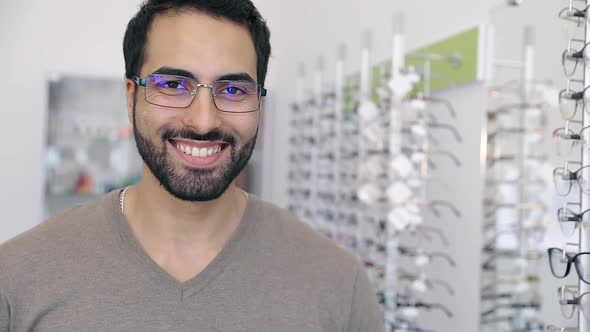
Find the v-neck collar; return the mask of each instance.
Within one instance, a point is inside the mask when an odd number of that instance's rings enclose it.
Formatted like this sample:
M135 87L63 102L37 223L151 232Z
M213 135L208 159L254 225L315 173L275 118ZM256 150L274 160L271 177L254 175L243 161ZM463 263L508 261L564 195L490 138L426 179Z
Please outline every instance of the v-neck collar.
M184 282L179 281L167 272L148 255L141 244L132 231L128 221L121 211L119 203L119 196L120 190L116 190L107 195L108 204L106 206L105 215L110 223L114 224L114 228L119 234L123 249L129 251L132 256L136 258L150 276L157 282L159 286L164 286L167 290L178 292L181 304L188 297L200 291L210 282L220 275L230 261L240 242L247 234L255 218L252 218L254 199L251 195L247 194L247 200L246 207L240 222L222 249L212 261L198 274L192 278Z

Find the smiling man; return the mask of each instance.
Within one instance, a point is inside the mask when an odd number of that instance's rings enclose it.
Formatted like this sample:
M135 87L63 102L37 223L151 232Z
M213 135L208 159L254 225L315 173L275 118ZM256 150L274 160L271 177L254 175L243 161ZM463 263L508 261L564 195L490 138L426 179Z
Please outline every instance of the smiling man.
M137 185L112 192L51 219L0 246L0 331L306 331L383 331L384 325L375 294L362 267L355 258L312 230L289 213L242 191L235 184L235 178L246 165L254 149L261 112L261 100L266 94L264 83L270 50L268 27L250 0L152 0L145 3L129 23L124 40L128 118L133 124L138 150L144 162L144 176Z

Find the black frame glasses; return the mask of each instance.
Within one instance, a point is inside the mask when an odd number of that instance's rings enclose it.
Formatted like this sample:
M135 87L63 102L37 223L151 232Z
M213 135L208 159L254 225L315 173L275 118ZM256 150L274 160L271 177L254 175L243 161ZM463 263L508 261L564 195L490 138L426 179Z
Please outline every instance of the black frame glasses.
M572 263L574 263L576 271L580 280L590 285L590 273L588 273L589 277L587 279L584 274L583 267L581 261L583 260L590 261L590 252L584 252L572 255L559 248L549 248L548 251L549 261L552 274L557 278L562 279L569 275L571 268ZM559 267L565 265L565 271L560 271Z
M139 86L144 87L145 99L150 104L162 107L179 109L189 107L192 103L196 95L199 88L207 88L211 90L211 96L216 107L219 111L227 113L250 113L258 111L260 107L261 97L267 96L267 90L259 84L255 82L243 80L218 80L214 81L210 84L203 84L190 77L177 75L159 74L151 74L143 78L134 76L133 81Z

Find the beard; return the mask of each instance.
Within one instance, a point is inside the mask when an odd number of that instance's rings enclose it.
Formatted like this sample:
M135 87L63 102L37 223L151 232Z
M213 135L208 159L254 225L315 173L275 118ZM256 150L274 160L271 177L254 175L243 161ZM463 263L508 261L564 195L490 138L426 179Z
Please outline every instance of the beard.
M173 196L183 201L209 201L219 198L244 168L247 164L254 150L258 131L252 139L244 144L237 146L235 135L217 130L201 135L188 129L163 128L159 140L151 140L146 136L142 134L137 126L135 116L135 108L133 115L134 135L138 151L144 162L152 173L164 188ZM228 162L213 169L196 169L174 165L170 154L174 151L168 151L168 147L175 148L166 143L173 138L206 141L220 141L228 144L224 150L229 150L230 157Z

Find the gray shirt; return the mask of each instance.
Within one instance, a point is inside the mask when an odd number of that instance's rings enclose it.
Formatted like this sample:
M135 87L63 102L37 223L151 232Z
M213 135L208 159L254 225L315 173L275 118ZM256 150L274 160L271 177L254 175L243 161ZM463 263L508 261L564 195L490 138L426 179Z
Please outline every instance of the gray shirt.
M118 190L98 199L63 213L0 245L0 332L43 331L239 331L306 331L346 331L373 332L384 330L383 315L365 272L355 257L314 231L288 212L250 195L245 213L237 229L217 257L200 274L182 284L168 274L147 255L133 234L118 205Z

